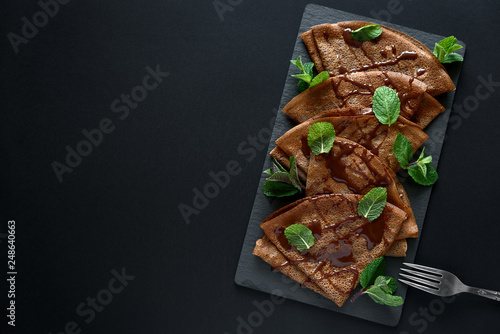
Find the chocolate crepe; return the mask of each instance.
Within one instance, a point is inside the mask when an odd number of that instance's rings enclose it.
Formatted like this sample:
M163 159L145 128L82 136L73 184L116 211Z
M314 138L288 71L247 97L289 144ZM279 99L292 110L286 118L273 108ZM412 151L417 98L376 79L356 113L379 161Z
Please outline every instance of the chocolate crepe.
M406 213L388 202L380 217L371 222L357 214L357 205L362 196L349 194L344 195L336 194L329 194L301 199L279 210L268 217L261 225L267 237L287 259L288 263L282 262L282 267L294 265L322 290L327 297L332 300L339 306L343 304L359 282L359 274L374 259L385 254L394 241L401 227L402 223L407 217ZM315 243L310 249L300 252L293 246L289 244L284 234L284 229L293 224L301 224L306 226L312 231L315 238Z
M329 193L338 194L365 194L375 187L385 187L387 191L387 201L396 206L407 213L408 217L404 222L396 238L398 240L410 237L418 237L418 229L413 211L409 205L409 201L405 192L405 201L402 200L402 196L398 190L395 179L397 179L391 170L376 156L362 146L345 138L337 137L330 152L317 155L311 154L307 177L306 196L310 196Z
M445 68L427 47L415 39L399 31L383 26L383 32L379 37L364 42L355 40L352 36L351 32L362 27L373 23L361 21L345 21L334 24L323 24L315 26L301 36L315 65L318 72L327 71L332 76L351 72L366 71L377 71L381 70L399 72L418 79L427 85L426 91L433 96L456 89Z
M293 119L296 123L301 123L327 110L350 107L371 107L374 93L377 87L387 86L395 90L398 94L401 104L401 110L400 115L424 128L438 115L446 109L433 97L426 92L426 84L414 78L400 73L383 71L351 73L332 77L323 82L312 87L297 95L283 108L283 112Z
M306 175L311 151L307 142L308 131L311 125L317 122L330 122L334 127L337 136L351 140L360 144L376 155L390 168L396 172L401 168L392 150L394 140L398 133L402 134L411 142L414 153L426 141L428 137L419 126L405 119L400 116L396 122L390 126L385 125L380 123L376 117L372 115L363 115L359 116L318 117L298 125L288 131L275 142L281 150L272 150L271 155L280 161L281 157L278 155L282 152L289 156L295 156L301 178Z

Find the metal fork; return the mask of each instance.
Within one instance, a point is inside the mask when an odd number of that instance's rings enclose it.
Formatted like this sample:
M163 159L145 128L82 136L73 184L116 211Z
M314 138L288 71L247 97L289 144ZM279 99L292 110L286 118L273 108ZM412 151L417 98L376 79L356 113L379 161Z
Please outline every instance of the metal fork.
M410 281L400 278L399 281L416 288L435 295L442 296L450 296L461 293L470 293L498 301L500 301L500 292L473 287L468 286L464 284L453 274L447 271L411 263L402 263L407 266L419 270L419 271L402 268L400 269L408 274L399 273L399 275L412 281Z

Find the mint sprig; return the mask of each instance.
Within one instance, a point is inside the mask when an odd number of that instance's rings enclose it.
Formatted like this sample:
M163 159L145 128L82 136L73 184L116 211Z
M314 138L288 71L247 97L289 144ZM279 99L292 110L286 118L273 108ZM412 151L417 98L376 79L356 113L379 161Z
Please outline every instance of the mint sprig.
M391 294L384 291L380 286L374 285L371 287L362 293L364 293L368 294L376 303L384 305L393 306L399 306L403 304L404 302L403 298L399 296L395 296Z
M300 79L298 86L300 92L302 92L309 88L314 86L328 79L329 75L327 71L320 72L315 78L313 72L314 63L310 62L303 64L300 56L295 60L290 60L290 62L298 68L302 73L300 74L291 75L292 77Z
M445 38L437 43L436 42L433 53L438 59L442 63L451 63L457 61L463 61L463 57L457 53L454 52L464 47L456 43L459 41L454 36L450 36Z
M367 266L360 275L360 283L363 288L366 288L374 284L376 278L384 274L386 264L384 257L379 257L374 260L369 264Z
M302 191L303 187L298 176L296 161L293 155L290 159L290 171L287 171L276 159L272 158L272 167L264 171L264 173L270 175L266 180L262 187L263 193L267 196L281 197L294 195Z
M396 137L393 146L393 153L403 169L407 170L409 175L419 184L425 186L429 186L435 183L438 178L438 174L434 167L429 164L432 162L432 156L425 156L425 147L423 148L419 158L415 161L410 163L413 156L413 153L410 141L403 135L400 132Z
M309 129L307 138L308 144L312 152L316 155L323 153L328 153L332 149L336 136L334 128L332 124L328 122L318 122L311 125Z
M394 293L397 289L397 281L393 278L389 276L382 276L382 275L377 277L374 283L374 285L379 287L385 292L390 294Z
M314 237L311 230L305 226L300 224L294 224L289 226L285 229L284 233L289 243L290 244L296 247L298 251L303 251L308 249L314 245Z
M360 41L365 41L374 39L378 37L382 34L383 30L381 26L377 24L371 24L362 27L356 30L351 32L352 37L357 40Z
M359 202L357 207L357 211L359 215L364 217L370 221L372 221L377 218L381 215L384 209L387 202L387 189L384 187L376 187L371 190L366 194L363 197Z
M383 124L390 125L396 122L399 116L400 112L400 101L398 95L395 90L385 86L383 86L376 89L373 96L372 107L373 105L373 111L378 120Z
M385 270L385 257L379 257L371 262L363 271L360 276L360 284L362 285L363 289L356 294L351 300L353 303L360 295L365 294L369 295L371 299L375 301L376 303L391 306L398 306L402 305L404 301L402 297L392 295L397 289L397 281L393 278L389 276L384 276L383 274Z

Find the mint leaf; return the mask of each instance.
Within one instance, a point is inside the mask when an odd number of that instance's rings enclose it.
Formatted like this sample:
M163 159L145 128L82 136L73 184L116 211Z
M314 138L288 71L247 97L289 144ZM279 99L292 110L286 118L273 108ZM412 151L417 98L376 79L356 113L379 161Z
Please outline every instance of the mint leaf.
M456 43L459 41L453 36L448 36L450 37L445 38L437 43L435 45L433 53L438 59L442 63L449 63L457 61L463 61L463 57L453 51L455 51L460 49L464 47Z
M289 226L285 229L284 233L290 244L294 246L300 251L306 250L313 246L314 242L314 237L311 230L305 226L300 224L294 224Z
M399 132L393 144L393 151L397 160L400 163L401 167L406 169L406 167L409 163L413 155L413 150L410 142L405 136L400 133Z
M371 262L361 273L360 278L360 284L362 285L363 289L356 294L351 300L353 303L361 294L367 294L377 303L392 306L398 306L403 304L403 299L399 296L395 296L391 295L397 290L397 281L391 277L383 275L385 270L385 257L379 257Z
M375 281L373 285L379 287L386 293L392 294L393 293L397 290L397 281L393 278L389 276L378 276Z
M278 181L282 182L289 183L290 179L290 175L288 172L284 172L281 171L274 173L268 178L266 179L269 181Z
M295 157L291 156L290 159L290 173L275 159L272 159L272 168L265 170L264 173L270 175L266 180L262 187L263 192L267 196L281 197L294 195L300 192L303 187L299 179L297 172L297 166L295 161Z
M383 124L390 125L394 123L398 118L400 111L400 101L397 93L393 89L383 86L376 89L374 93L373 100L373 111L378 120Z
M290 60L290 62L298 68L302 73L300 74L294 74L290 76L300 79L298 86L300 92L302 92L309 88L322 82L329 78L329 75L327 71L320 72L315 78L314 75L314 63L310 62L303 64L300 56L295 60Z
M282 171L286 172L286 170L273 156L272 158L272 172L274 173L278 171Z
M445 63L450 63L458 61L463 61L463 57L457 53L451 53L447 55L446 55L442 61L440 62Z
M423 164L419 162L417 165L420 170L421 174L423 175L427 175L427 165Z
M323 153L328 153L333 146L334 141L336 136L334 128L332 124L328 122L318 122L311 125L309 129L307 140L308 140L308 144L312 152L316 155Z
M302 92L308 89L309 87L309 83L306 82L302 80L300 82L299 80L298 87L300 92Z
M292 184L300 191L302 190L302 184L300 181L298 174L296 161L294 156L291 156L290 159L290 168L289 179Z
M305 82L308 83L310 83L312 79L312 76L308 74L297 74L295 75L291 75L292 77L300 79Z
M314 62L313 64L313 62L309 62L303 65L303 71L304 73L309 75L312 79L313 75Z
M365 41L377 38L379 36L382 34L383 30L381 26L377 24L370 24L372 25L367 25L360 28L356 30L351 32L352 37L357 40L361 41Z
M359 201L357 209L359 215L364 217L371 221L379 217L382 213L386 204L387 200L387 189L384 187L376 187L371 190Z
M432 156L425 157L425 147L423 148L418 160L412 163L409 163L409 159L405 160L408 156L408 152L404 157L399 151L400 147L397 148L396 142L401 135L400 142L408 141L402 134L398 134L394 143L393 148L396 157L401 165L402 169L407 169L409 174L414 180L416 182L421 185L428 186L433 184L437 181L438 177L438 173L430 164L432 161Z
M311 82L309 87L312 87L326 80L330 77L327 71L322 71L324 72L319 73Z
M385 259L383 256L374 260L364 269L360 275L360 283L363 288L366 288L374 284L376 278L383 274L385 270Z
M426 165L426 172L424 173L421 168L417 165L413 165L408 168L408 172L411 177L419 184L425 186L429 186L433 184L437 181L438 177L438 174L436 170L432 166L428 165Z
M436 43L446 51L448 51L451 47L457 43L457 39L453 36L449 36Z
M298 60L290 60L290 62L294 65L302 72L304 72L304 67L301 60L301 56L299 55L297 59Z
M421 159L421 161L419 158L419 163L428 164L432 162L432 156L428 156L426 157Z
M296 187L289 183L280 182L276 181L266 181L263 185L262 187L263 193L267 196L282 197L287 196L291 196L296 194L300 192L299 191Z
M404 302L401 296L394 296L383 291L380 287L376 286L372 286L372 287L365 291L364 293L368 294L376 303L384 305L393 306L399 306L403 304Z

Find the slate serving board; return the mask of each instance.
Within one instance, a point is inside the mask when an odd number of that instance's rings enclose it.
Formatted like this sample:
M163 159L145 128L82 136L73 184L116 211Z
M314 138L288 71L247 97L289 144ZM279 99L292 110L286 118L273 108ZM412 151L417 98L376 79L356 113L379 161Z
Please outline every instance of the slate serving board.
M403 306L397 307L380 306L367 297L361 297L354 303L346 302L341 309L331 301L301 286L281 273L271 271L270 266L261 259L252 254L256 241L264 235L259 225L266 217L276 210L300 198L299 195L287 198L273 198L267 197L262 193L261 188L266 176L262 173L250 218L235 278L235 282L239 285L261 291L278 295L308 304L325 308L330 310L390 326L396 326L400 320ZM445 37L381 21L309 3L305 8L295 46L291 59L295 59L301 54L304 63L310 61L308 53L299 35L315 25L343 21L358 20L378 23L401 31L415 38L432 50L435 43ZM424 131L431 136L425 144L427 154L433 157L433 166L437 168L454 97L454 91L439 95L438 100L447 110L436 118ZM289 76L298 72L294 66L290 65L271 139L268 149L268 153L275 147L275 140L295 125L289 117L281 112L282 108L294 97L298 94L297 84L298 80ZM426 212L431 193L433 187L423 187L416 184L406 175L400 174L399 177L409 196L419 229L422 230ZM414 262L420 237L415 239L408 239L408 249L406 258L386 258L387 262L386 274L394 277L398 277L399 269L403 261L408 262ZM461 67L461 63L447 64L447 69L453 81L457 85ZM396 294L405 298L407 289L406 285L400 283ZM268 169L271 165L271 159L268 155L262 170ZM457 52L463 55L465 51L465 44L460 41L464 48Z

